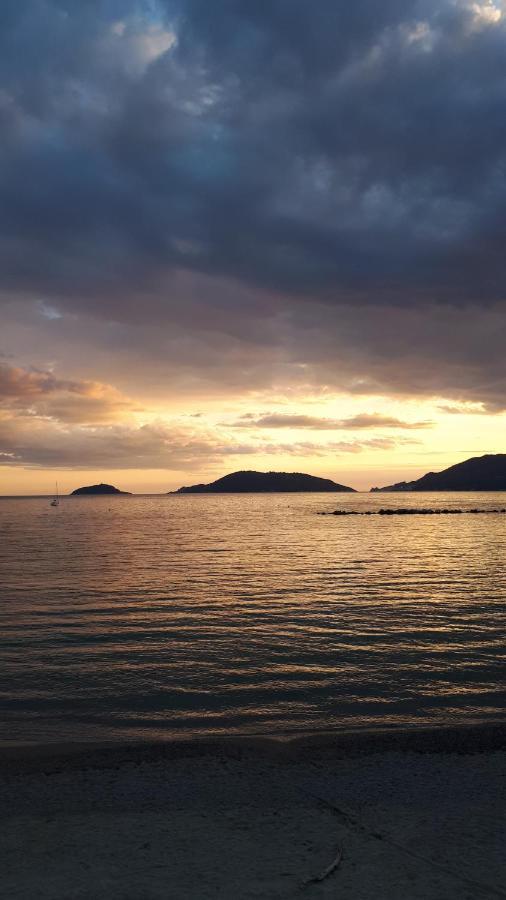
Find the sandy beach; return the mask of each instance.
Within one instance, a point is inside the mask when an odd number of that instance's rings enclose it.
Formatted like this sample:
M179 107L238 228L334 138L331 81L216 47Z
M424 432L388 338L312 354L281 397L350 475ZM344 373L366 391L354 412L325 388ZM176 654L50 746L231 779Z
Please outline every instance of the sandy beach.
M122 747L6 747L2 748L1 811L3 825L1 838L2 896L12 898L121 898L127 900L163 898L244 898L337 897L347 899L437 900L506 896L504 856L504 735L498 727L311 737L294 740L230 740Z

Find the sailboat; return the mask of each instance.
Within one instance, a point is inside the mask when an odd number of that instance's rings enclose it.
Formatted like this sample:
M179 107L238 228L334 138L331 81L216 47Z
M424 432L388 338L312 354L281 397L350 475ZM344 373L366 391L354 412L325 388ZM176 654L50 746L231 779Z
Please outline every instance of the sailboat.
M56 481L56 489L55 494L53 498L50 503L51 506L56 507L59 505L58 484Z

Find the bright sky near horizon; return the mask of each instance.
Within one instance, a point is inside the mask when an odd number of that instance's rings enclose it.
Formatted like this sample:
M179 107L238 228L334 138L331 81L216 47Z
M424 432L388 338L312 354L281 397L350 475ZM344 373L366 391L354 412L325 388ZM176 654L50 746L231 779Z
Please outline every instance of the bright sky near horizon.
M498 0L384 0L336 4L334 0L258 0L127 0L76 4L68 0L6 1L0 16L0 494L50 493L57 479L62 492L102 479L130 491L162 492L239 469L301 471L329 477L359 489L411 479L479 454L506 450L506 259L504 253L506 134L506 5Z

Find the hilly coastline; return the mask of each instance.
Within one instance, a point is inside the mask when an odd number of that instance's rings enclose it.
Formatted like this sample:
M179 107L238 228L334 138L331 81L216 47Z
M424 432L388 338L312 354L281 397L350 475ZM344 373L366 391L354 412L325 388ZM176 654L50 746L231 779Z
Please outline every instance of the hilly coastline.
M444 491L506 491L506 454L489 454L479 457L475 457L452 466L438 473L430 472L418 479L410 482L402 482L380 488L372 488L371 492L421 492Z
M335 493L354 492L353 488L339 484L329 479L317 477L302 473L239 471L224 476L208 484L199 484L191 486L184 486L173 492L178 494L241 493L309 492L331 492Z

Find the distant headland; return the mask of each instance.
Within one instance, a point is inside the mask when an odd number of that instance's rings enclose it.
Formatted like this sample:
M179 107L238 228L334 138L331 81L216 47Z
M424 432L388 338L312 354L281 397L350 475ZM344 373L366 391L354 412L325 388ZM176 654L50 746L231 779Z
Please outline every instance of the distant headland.
M238 471L224 476L208 484L199 484L191 486L184 486L171 493L187 493L204 494L213 493L264 493L287 492L354 492L353 488L339 484L329 479L317 477L301 473Z
M112 485L101 483L99 484L81 487L75 490L71 494L71 496L82 495L108 495L115 494L130 495L130 492L120 490Z
M410 482L402 482L381 488L375 487L370 490L374 492L405 492L458 491L506 491L506 454L489 454L479 457L471 458L461 463L452 466L438 473L430 472L418 479Z

